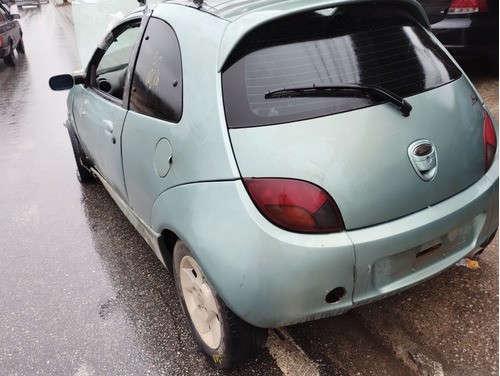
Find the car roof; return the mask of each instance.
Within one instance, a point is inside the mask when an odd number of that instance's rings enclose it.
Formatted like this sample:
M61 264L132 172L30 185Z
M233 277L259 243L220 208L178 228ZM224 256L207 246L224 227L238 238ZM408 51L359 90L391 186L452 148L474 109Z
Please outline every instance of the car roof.
M257 0L152 0L147 2L147 7L162 8L167 15L166 7L175 6L181 6L213 16L227 22L225 29L220 37L218 70L220 71L224 63L235 46L248 32L264 23L290 15L318 9L332 8L336 6L369 3L367 4L379 3L398 4L407 9L412 15L417 20L423 25L430 29L426 15L421 5L415 0Z
M260 1L252 0L160 0L159 2L180 4L196 8L228 21L233 21L243 16L264 11L279 11L286 13L292 9L310 8L323 6L325 7L366 2L366 0L258 0ZM418 8L421 5L414 0L372 0L372 2L377 2L401 3L406 5L411 4ZM425 25L427 19L421 17L413 6L413 12L417 19Z
M165 0L165 2L173 2L197 8L203 11L211 14L223 19L230 20L237 18L244 15L258 11L278 3L287 3L287 9L294 6L291 4L298 2L293 0L284 1L282 0L262 0L258 1L252 0Z

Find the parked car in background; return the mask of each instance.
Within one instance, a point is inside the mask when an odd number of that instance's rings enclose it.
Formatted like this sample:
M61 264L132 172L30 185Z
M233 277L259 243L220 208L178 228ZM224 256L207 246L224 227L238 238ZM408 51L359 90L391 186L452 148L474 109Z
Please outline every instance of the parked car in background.
M494 72L498 72L499 44L499 0L418 0L428 15L432 31L445 47L459 60L470 59L484 59Z
M22 9L24 7L28 6L41 7L41 0L16 0L16 5L17 3L18 8Z
M22 29L20 23L16 20L20 18L19 14L11 14L7 6L0 2L0 59L3 59L6 64L10 66L15 66L17 61L16 52L23 53L25 52Z
M498 127L477 91L431 32L426 15L416 1L382 0L339 1L335 0L224 0L173 0L138 9L113 26L96 49L85 71L52 77L48 83L55 90L69 90L67 126L80 182L100 181L161 260L173 273L177 292L195 339L212 364L225 369L258 353L265 345L267 329L337 315L423 282L468 257L475 257L491 242L498 227Z

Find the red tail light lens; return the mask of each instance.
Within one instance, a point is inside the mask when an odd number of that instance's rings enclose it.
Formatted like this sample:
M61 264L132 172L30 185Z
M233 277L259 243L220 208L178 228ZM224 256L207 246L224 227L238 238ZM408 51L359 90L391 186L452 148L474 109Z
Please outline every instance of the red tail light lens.
M484 159L485 173L490 168L494 158L497 148L497 142L494 125L488 113L485 112L484 115L483 128L484 150Z
M453 0L449 8L448 14L463 14L483 12L487 12L489 9L486 0Z
M289 179L249 179L242 181L256 206L267 219L276 225L290 231L306 233L324 233L339 232L344 230L343 222L338 209L333 199L322 189L308 182Z

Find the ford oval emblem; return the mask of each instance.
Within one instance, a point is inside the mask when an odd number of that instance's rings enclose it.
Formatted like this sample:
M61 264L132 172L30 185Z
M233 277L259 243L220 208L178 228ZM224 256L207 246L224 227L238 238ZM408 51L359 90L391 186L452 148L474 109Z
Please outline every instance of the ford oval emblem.
M436 150L433 144L428 140L419 140L412 143L408 148L408 155L411 163L415 171L419 177L423 180L427 182L432 180L436 176L437 170L438 165L437 154Z
M429 155L432 151L433 149L433 145L429 143L422 143L424 144L420 144L413 149L413 154L418 157L425 156Z

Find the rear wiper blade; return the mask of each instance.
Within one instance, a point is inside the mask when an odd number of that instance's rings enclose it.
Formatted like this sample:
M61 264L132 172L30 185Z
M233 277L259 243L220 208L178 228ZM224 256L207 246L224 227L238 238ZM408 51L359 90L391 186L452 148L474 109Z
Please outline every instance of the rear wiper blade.
M313 85L307 86L287 87L267 92L264 99L280 98L303 97L323 97L327 96L346 97L358 97L362 94L368 95L373 97L377 96L387 100L397 106L400 110L403 116L408 117L412 109L412 107L405 99L394 93L386 89L379 86L371 86L356 84L322 85Z

